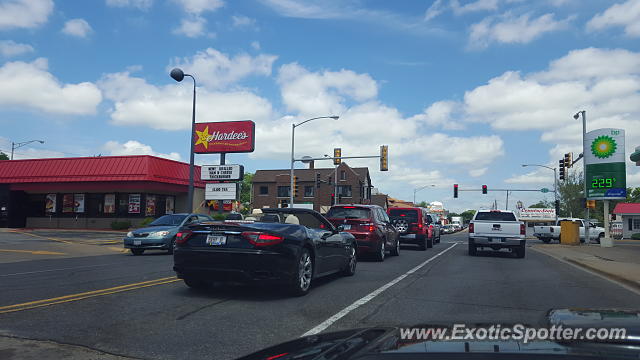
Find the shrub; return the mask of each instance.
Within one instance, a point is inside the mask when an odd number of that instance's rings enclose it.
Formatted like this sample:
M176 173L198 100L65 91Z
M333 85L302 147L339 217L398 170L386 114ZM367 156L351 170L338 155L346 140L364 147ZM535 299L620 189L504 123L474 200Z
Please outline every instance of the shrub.
M633 234L631 238L635 240L640 240L640 233L637 233Z
M154 218L152 217L146 217L140 224L141 227L149 225L150 223L154 221Z
M125 230L130 228L131 226L131 222L127 220L125 221L113 221L111 224L111 228L114 230Z

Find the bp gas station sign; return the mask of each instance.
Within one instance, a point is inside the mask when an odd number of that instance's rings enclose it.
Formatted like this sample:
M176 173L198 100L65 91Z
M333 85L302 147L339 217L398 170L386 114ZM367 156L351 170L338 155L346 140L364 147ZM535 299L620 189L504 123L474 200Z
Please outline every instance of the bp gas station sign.
M624 129L618 129L606 128L592 131L586 134L584 146L584 155L586 174L587 199L594 200L626 199L626 176L625 153L625 146Z

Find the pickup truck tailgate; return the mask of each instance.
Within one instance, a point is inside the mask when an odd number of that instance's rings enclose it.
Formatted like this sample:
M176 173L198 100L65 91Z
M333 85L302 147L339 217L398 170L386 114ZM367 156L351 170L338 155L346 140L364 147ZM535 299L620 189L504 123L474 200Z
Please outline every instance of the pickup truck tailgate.
M522 238L525 236L521 234L521 222L504 222L482 221L477 220L473 222L474 224L474 230L473 237L507 238Z

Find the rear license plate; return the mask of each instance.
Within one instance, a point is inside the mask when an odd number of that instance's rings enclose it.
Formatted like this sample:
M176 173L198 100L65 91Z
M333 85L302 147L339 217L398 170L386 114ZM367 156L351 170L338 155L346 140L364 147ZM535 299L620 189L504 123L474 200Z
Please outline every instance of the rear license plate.
M343 224L343 229L345 230L349 230L351 229L351 225L349 224L345 224L344 226Z
M133 243L134 246L137 246L141 245L142 241L140 240L134 240Z
M225 245L226 243L227 237L225 236L217 235L213 235L209 234L208 236L207 234L206 244L209 245Z

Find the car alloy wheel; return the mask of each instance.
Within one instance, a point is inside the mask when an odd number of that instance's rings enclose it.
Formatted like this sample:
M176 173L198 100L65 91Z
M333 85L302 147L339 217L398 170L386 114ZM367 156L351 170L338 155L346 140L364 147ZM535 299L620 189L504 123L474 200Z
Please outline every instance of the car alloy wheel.
M376 260L381 262L384 261L386 253L385 240L382 240L381 243L379 252L376 255Z
M312 260L308 251L303 251L299 263L299 272L298 277L299 283L299 287L302 292L306 292L309 288L311 283L313 268Z
M347 267L345 268L344 275L349 276L351 276L355 274L357 263L357 255L355 246L351 245L353 246L350 246L350 252L349 261Z

